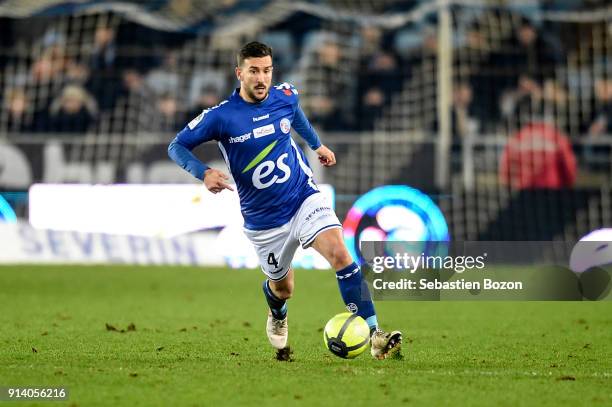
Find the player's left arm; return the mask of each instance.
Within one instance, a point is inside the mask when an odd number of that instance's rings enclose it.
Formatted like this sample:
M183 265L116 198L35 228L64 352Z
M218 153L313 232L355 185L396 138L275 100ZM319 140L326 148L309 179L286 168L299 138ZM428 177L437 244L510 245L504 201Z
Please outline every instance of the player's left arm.
M318 135L306 117L300 106L296 104L296 110L292 126L301 137L307 142L311 149L317 153L321 164L328 167L336 164L336 160L335 155L332 150L331 150L321 143Z

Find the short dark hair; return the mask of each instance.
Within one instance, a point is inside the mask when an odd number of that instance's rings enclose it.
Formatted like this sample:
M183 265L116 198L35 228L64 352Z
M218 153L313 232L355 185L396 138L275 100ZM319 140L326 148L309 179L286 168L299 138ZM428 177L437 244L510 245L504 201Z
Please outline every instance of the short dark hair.
M254 57L257 58L268 56L273 57L272 48L265 44L257 41L253 41L248 43L241 48L237 55L237 66L241 66L245 59Z

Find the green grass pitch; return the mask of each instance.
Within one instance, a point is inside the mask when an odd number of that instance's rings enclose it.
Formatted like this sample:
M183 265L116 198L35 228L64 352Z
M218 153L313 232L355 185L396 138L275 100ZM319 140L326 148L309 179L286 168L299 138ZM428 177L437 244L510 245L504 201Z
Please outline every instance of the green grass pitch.
M240 270L160 267L0 266L0 386L66 386L71 393L68 402L0 402L0 405L135 406L236 406L240 405L275 406L484 405L612 406L612 302L377 302L377 308L383 327L404 331L403 359L378 361L365 354L352 361L334 357L323 347L322 328L327 320L343 309L332 271L296 271L296 292L289 304L290 342L294 352L292 362L276 361L265 336L266 305L261 292L262 273L254 270Z

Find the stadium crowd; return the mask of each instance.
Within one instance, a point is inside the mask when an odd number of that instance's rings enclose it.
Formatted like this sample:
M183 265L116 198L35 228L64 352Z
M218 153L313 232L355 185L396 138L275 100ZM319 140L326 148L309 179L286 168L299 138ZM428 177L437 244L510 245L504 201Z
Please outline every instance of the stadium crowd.
M31 29L34 20L1 18L0 67L0 133L63 133L77 136L86 133L127 133L131 132L174 133L203 109L216 105L230 93L236 84L232 69L232 50L219 48L210 34L170 33L149 28L107 13L96 17L63 16L60 24L50 18L36 29ZM492 9L481 13L457 30L458 40L453 45L452 133L458 139L469 133L486 134L515 129L535 119L545 118L571 137L612 134L612 61L609 56L565 31L563 25L549 22L538 24L514 10ZM276 81L294 81L301 85L302 103L311 121L323 131L368 131L376 128L402 92L426 91L418 87L424 73L435 75L438 45L435 19L423 25L412 24L395 30L386 30L374 25L363 25L347 34L332 32L316 18L301 15L280 23L259 35L275 49ZM425 131L435 131L438 125L434 113L429 119L413 117ZM94 21L94 26L87 30L83 26L85 21ZM591 77L587 83L581 80L586 75ZM606 44L612 43L608 30ZM391 128L403 130L400 124Z

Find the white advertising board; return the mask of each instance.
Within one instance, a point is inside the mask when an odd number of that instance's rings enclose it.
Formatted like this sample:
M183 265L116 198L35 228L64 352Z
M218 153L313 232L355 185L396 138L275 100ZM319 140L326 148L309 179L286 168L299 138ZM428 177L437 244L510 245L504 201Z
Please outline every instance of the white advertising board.
M33 227L41 229L103 233L119 235L130 235L164 237L172 237L195 231L231 226L241 226L243 221L237 192L226 190L218 194L212 194L201 184L168 184L162 185L128 184L100 185L78 184L34 184L29 191L29 220ZM330 196L333 205L334 199L334 189L328 185L319 185L321 192Z
M0 223L0 263L159 264L173 264L242 267L259 269L258 259L252 246L242 231L242 219L237 192L225 191L219 194L212 194L201 185L133 185L35 184L30 189L29 204L30 222ZM294 258L293 267L326 269L330 266L314 249L303 250L299 248ZM334 203L334 189L328 185L320 185L321 192L327 194Z
M55 263L68 264L72 263L85 264L166 264L189 265L222 265L226 262L215 248L217 233L213 232L186 235L169 238L165 238L129 235L116 235L103 233L70 231L61 231L49 229L36 229L23 220L16 223L0 223L0 240L2 244L0 251L0 263Z

